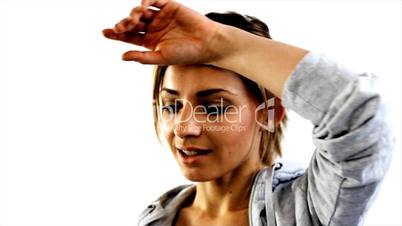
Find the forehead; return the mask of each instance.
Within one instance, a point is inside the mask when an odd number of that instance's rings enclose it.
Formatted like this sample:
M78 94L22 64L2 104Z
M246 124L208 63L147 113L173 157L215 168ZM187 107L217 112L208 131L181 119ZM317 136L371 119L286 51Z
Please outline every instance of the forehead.
M202 65L194 65L178 66L169 66L166 71L163 81L162 86L165 88L172 89L177 91L181 94L192 94L198 91L208 89L212 89L218 88L227 90L237 94L242 94L246 92L245 86L240 78L236 73L226 70L210 66Z

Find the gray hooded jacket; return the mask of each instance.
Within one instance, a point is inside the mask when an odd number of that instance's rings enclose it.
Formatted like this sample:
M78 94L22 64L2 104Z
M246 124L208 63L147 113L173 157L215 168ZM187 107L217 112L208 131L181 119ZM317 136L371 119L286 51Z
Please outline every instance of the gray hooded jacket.
M282 98L282 102L285 107L294 111L306 119L310 120L314 126L312 134L313 142L316 148L308 168L304 169L289 165L275 164L272 169L267 168L262 170L255 176L250 196L249 211L249 226L255 226L328 225L351 226L363 224L363 219L378 190L381 181L390 163L393 140L386 122L385 107L378 93L374 88L375 76L365 73L355 73L322 55L317 55L310 52L302 59L286 82ZM171 190L166 193L146 208L140 216L139 226L171 226L176 215L182 203L195 192L195 185L184 185Z

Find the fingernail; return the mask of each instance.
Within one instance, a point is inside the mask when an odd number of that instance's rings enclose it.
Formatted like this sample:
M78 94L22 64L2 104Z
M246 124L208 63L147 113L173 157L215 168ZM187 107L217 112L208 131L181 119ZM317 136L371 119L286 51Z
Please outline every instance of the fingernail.
M129 61L129 60L126 55L126 53L124 53L121 58L123 61Z

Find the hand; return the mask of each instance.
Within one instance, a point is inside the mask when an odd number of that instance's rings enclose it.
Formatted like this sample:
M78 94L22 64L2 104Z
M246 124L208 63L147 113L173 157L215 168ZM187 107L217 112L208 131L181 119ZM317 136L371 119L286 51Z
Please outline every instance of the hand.
M136 7L131 11L130 16L117 23L113 29L107 29L103 30L104 37L125 42L144 47L151 51L129 51L123 54L123 60L131 60L146 64L170 65L175 64L193 64L213 62L222 55L217 52L216 37L221 25L194 11L178 3L171 0L143 0L140 6ZM153 10L150 6L157 8L158 10Z

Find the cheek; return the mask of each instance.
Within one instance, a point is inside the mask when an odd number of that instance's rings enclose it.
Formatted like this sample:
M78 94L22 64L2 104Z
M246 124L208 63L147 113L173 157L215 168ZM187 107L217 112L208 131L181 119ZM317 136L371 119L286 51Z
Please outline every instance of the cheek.
M248 141L253 137L256 124L255 123L254 116L253 112L248 111L244 111L239 119L239 121L235 123L232 123L231 127L233 128L233 138L243 142L244 143L249 143Z
M244 110L240 114L236 115L229 115L216 127L221 128L219 132L217 131L214 132L214 143L218 145L227 150L226 153L231 156L235 152L246 152L253 138L255 130L257 129L254 117L254 111Z
M168 121L162 121L159 123L160 137L161 138L162 138L164 142L168 142L166 143L170 146L172 139L173 141L174 135L174 130L173 123Z
M237 112L232 112L232 114L227 115L226 118L225 123L229 126L231 127L231 131L233 136L243 136L247 134L252 134L255 123L254 113L253 109L248 106L242 106L238 108Z

